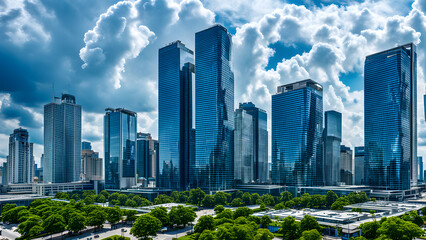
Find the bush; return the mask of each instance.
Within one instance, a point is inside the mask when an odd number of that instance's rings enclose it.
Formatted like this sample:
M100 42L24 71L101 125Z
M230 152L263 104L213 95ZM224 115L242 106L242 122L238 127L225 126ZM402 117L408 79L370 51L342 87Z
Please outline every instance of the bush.
M105 238L101 239L103 240L130 240L130 239L129 237L125 237L117 235L115 235Z

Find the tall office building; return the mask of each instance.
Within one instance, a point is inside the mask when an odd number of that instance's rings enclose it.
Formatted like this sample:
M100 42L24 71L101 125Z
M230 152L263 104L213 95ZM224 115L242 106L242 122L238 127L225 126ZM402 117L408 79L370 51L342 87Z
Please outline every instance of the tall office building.
M256 182L267 183L269 179L268 160L268 143L267 120L267 115L265 111L256 107L253 103L249 102L245 103L240 103L239 108L235 110L234 123L235 123L234 138L234 177L237 182L245 183Z
M195 113L196 119L196 155L194 164L191 164L191 177L192 187L199 187L206 191L217 191L232 188L233 176L233 167L234 105L234 75L230 67L232 39L226 28L220 25L216 25L195 34L195 53L196 101L196 109Z
M2 169L2 185L7 185L8 183L8 166L7 162L3 162Z
M81 148L81 106L76 104L75 96L63 93L61 99L55 97L55 102L44 105L44 151L43 174L43 178L44 182L61 183L78 181L80 180Z
M323 168L324 176L324 181L325 185L330 186L338 185L339 182L341 182L340 159L340 147L342 135L342 113L335 111L326 111L325 114L324 144L324 170Z
M322 153L323 111L323 89L321 85L310 79L301 81L277 87L277 94L272 95L272 182L278 184L293 186L314 186L323 185L323 157Z
M347 185L352 185L353 183L353 168L354 163L353 160L353 153L350 147L344 146L346 145L341 145L340 148L340 155L341 163L340 161L341 173L341 182L345 183Z
M416 56L415 45L411 43L368 56L365 61L364 78L365 160L365 172L366 184L378 188L393 190L405 190L417 185L417 138L416 111L417 107L416 94Z
M159 186L165 188L177 190L188 190L189 180L189 167L191 159L191 152L193 148L191 144L191 132L194 127L193 120L193 111L194 65L193 51L189 49L180 41L176 41L160 49L159 50L158 75L158 100L159 112L158 123L160 156L159 161Z
M81 180L86 181L98 181L103 180L103 159L99 157L99 153L94 151L90 149L84 149L86 150L82 150L81 163Z
M137 118L136 113L122 108L112 109L114 108L107 108L104 118L104 140L105 162L104 166L105 170L104 178L105 182L105 189L126 189L136 185L136 168L135 164L136 152L136 140Z
M92 147L90 142L83 141L82 144L82 150L92 150Z
M137 152L137 164L136 162L137 170L136 170L138 181L143 179L147 180L152 179L156 179L157 177L158 162L159 144L157 140L153 140L150 133L137 133L137 141L136 139L137 148L136 146Z
M355 147L354 166L354 184L357 185L364 185L365 183L365 176L364 178L365 166L364 162L365 160L365 148L362 146L358 147Z
M418 159L418 180L422 182L424 181L424 175L423 160L422 156L418 156L417 161Z
M29 183L33 182L34 172L35 162L34 164L33 147L33 143L30 143L28 131L25 129L19 128L14 130L13 134L10 135L9 140L9 154L7 157L7 168L8 176L7 183L17 184L20 183Z

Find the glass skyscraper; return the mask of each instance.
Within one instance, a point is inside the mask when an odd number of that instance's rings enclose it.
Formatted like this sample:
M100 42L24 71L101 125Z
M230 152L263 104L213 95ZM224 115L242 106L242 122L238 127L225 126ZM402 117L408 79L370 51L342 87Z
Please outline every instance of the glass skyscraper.
M138 180L143 178L146 180L152 178L157 179L158 159L159 145L157 140L152 139L151 134L147 133L143 133L139 132L137 135L137 161L136 165L137 167L136 173L137 173Z
M195 161L191 166L191 187L199 187L206 191L217 191L232 188L232 184L234 176L233 168L234 104L234 75L230 67L232 39L226 28L220 25L216 25L195 34L195 62L196 69L195 73L196 81L196 109L195 113L196 119L196 148Z
M239 108L235 110L234 123L235 121L234 140L234 176L235 180L242 183L259 182L265 183L269 181L268 158L268 143L267 120L267 115L265 111L256 107L253 103L249 102L245 103L240 103Z
M76 104L75 96L67 94L62 94L61 99L55 97L55 102L44 105L44 151L43 174L43 181L46 182L59 183L79 181L80 179L81 167L81 131L82 127L81 122L81 106Z
M29 135L26 129L19 128L14 130L13 134L10 135L9 140L9 154L7 157L7 163L8 181L3 183L4 184L10 183L14 184L23 183L32 183L34 175L34 168L35 166L33 152L33 143L29 143Z
M340 147L342 135L342 113L335 111L326 111L325 114L324 144L324 181L325 185L329 186L333 186L337 185L341 181L340 170Z
M341 163L340 161L341 173L341 182L343 182L347 185L352 185L353 183L353 164L354 166L353 157L353 152L350 147L344 146L346 145L341 145L340 148L340 157Z
M136 113L122 108L113 109L111 108L107 108L104 118L104 130L105 172L104 178L105 182L105 189L126 189L136 185L136 168L135 164L136 152L136 140L137 118Z
M423 160L422 156L418 156L417 161L418 159L418 180L423 182L424 180L424 175L423 164Z
M365 152L365 148L362 146L358 147L355 147L354 168L354 184L357 185L364 185L365 183L364 170Z
M290 186L314 186L323 185L323 166L322 143L323 121L323 89L321 85L310 79L305 80L277 87L277 94L272 96L272 183Z
M165 188L177 190L188 190L189 180L189 167L191 160L191 153L193 146L191 138L193 127L193 112L194 64L193 51L189 49L180 41L176 41L160 49L159 48L158 77L158 94L159 118L158 123L160 156L159 159L159 186Z
M379 188L394 190L405 190L417 185L417 141L416 110L417 106L416 87L416 56L415 45L411 43L368 56L365 61L364 78L365 154L365 177L368 185Z

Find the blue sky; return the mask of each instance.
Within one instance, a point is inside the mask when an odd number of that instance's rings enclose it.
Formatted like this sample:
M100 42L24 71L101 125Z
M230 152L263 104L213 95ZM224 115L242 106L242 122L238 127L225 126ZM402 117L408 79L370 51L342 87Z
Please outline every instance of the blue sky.
M123 107L138 112L138 131L150 132L157 138L157 49L179 38L190 48L194 49L194 33L215 23L224 24L233 36L232 62L235 75L235 106L242 101L251 101L270 113L270 99L277 86L306 78L311 78L321 83L325 88L324 110L337 110L343 113L343 143L352 147L363 145L363 62L366 55L408 42L415 42L418 46L418 119L419 153L425 155L426 135L422 95L424 91L424 37L426 33L426 0L406 1L393 0L347 1L295 1L263 0L259 1L177 0L124 1L102 0L87 1L83 0L8 0L0 2L0 123L0 161L4 161L8 153L8 135L17 127L27 128L35 145L35 155L37 163L43 150L43 105L62 93L73 93L83 109L83 139L93 142L94 149L103 155L102 130L102 116L106 107Z

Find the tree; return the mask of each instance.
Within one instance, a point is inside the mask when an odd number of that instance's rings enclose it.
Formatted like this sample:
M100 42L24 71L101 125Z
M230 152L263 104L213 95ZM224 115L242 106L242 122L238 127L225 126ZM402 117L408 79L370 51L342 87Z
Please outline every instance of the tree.
M168 226L169 224L169 216L166 208L164 207L158 207L154 209L149 213L154 217L155 217L161 221L163 227L164 226Z
M302 238L301 236L300 240L321 240L322 238L321 234L319 233L317 229L311 229L313 230L305 231L302 233Z
M112 225L122 220L122 213L121 209L117 207L112 207L114 208L106 208L106 220Z
M274 238L274 235L267 229L259 229L256 234L254 239L257 240L270 240Z
M281 198L279 199L283 202L286 202L292 200L293 198L293 196L290 192L286 191L281 193Z
M244 204L240 198L237 198L233 199L230 205L233 207L239 207L244 205Z
M65 231L65 221L63 217L58 214L54 214L42 221L42 226L44 230L45 231L49 233L62 232L64 229Z
M215 203L214 202L214 197L211 195L205 195L204 199L202 201L202 205L206 207L214 207Z
M54 198L59 199L69 199L69 195L67 193L63 192L58 192L56 193Z
M268 224L270 224L272 221L269 216L265 215L263 215L260 220L260 224L262 228L266 228Z
M171 224L182 225L184 226L190 222L194 221L196 215L193 209L189 207L185 207L181 205L177 206L172 207L169 213L169 216Z
M202 233L205 230L214 230L215 224L214 226L214 221L213 217L209 215L205 215L200 217L197 223L194 227L194 232L198 233Z
M84 203L87 205L93 204L94 202L94 200L92 196L90 194L88 197L87 195L84 199Z
M25 237L30 236L31 236L30 231L34 226L40 226L41 220L41 219L39 216L35 215L31 215L26 221L22 222L18 225L18 232Z
M300 222L300 228L301 232L308 231L314 229L318 230L319 233L321 231L321 227L318 223L315 217L313 217L309 215L305 215L303 219Z
M107 199L108 199L110 195L106 190L102 190L100 193L100 195L102 195Z
M275 201L274 197L269 194L265 194L260 197L260 198L265 205L269 206L273 206L275 205Z
M204 198L206 194L204 194L206 193L199 188L195 188L197 189L191 189L189 193L189 203L194 204L199 206Z
M120 205L124 206L128 198L126 194L119 194L118 199L118 200L120 203Z
M240 217L247 217L254 212L250 209L246 207L241 207L236 209L233 215L234 219L236 219Z
M214 209L215 213L218 214L224 211L226 209L222 206L224 205L217 205Z
M392 239L410 240L417 237L420 237L424 232L420 227L415 224L411 222L402 220L401 218L395 217L390 217L392 218L387 218L387 220L382 223L380 228L377 231L381 238L383 236Z
M105 203L107 198L103 195L101 194L99 194L96 199L96 202L101 203Z
M132 207L134 208L138 206L138 205L134 200L130 199L129 199L125 202L125 206Z
M218 214L217 214L216 218L218 219L225 218L229 219L233 219L233 215L234 215L233 211L229 209L226 209L224 210Z
M173 200L170 196L163 194L161 194L157 196L154 200L153 204L156 205L168 203L172 203L173 201Z
M331 207L332 205L338 198L337 194L330 190L329 190L326 195L326 202L327 206Z
M378 238L379 234L378 235L377 231L380 227L380 224L375 220L371 222L362 223L360 226L361 232L362 230L362 235L368 239L374 239Z
M110 195L109 195L108 199L110 203L112 200L118 200L118 198L120 194L117 192L114 193Z
M251 203L251 197L250 193L246 192L245 192L242 197L242 201L243 201L245 205L250 205Z
M71 231L72 232L78 232L85 228L86 219L85 218L81 213L75 212L73 213L71 213L71 215L69 217L67 229Z
M102 228L103 225L106 219L107 214L103 211L98 209L89 213L87 220L87 225L90 226L94 226L97 228Z
M135 210L125 210L124 212L124 216L126 216L126 219L124 220L129 221L134 221L138 218L136 217L137 211Z
M75 199L73 200L78 201L80 200L80 196L77 194L73 194L71 197L71 199Z
M137 218L137 219L130 231L131 234L140 239L150 239L150 236L156 236L157 230L158 232L161 228L161 221L154 217L149 214L145 214Z
M36 225L32 227L29 231L29 235L31 236L35 236L39 234L43 231L45 230L39 225Z
M257 201L260 197L258 193L253 193L251 196L251 203L252 205L257 204Z
M11 209L16 207L16 204L7 204L3 206L2 211L3 213L9 211Z
M225 193L223 192L216 192L214 195L214 201L216 205L226 205L227 203L227 197Z
M2 218L3 222L18 223L19 223L19 213L22 211L26 211L27 209L27 207L21 206L20 207L16 207L12 208L7 211L2 213Z
M215 235L213 231L208 230L204 230L200 235L198 239L201 240L215 240L218 238Z
M300 223L298 222L296 222L294 217L289 216L285 218L284 218L280 229L279 232L281 232L283 235L283 239L286 240L294 240L299 238L300 236Z

